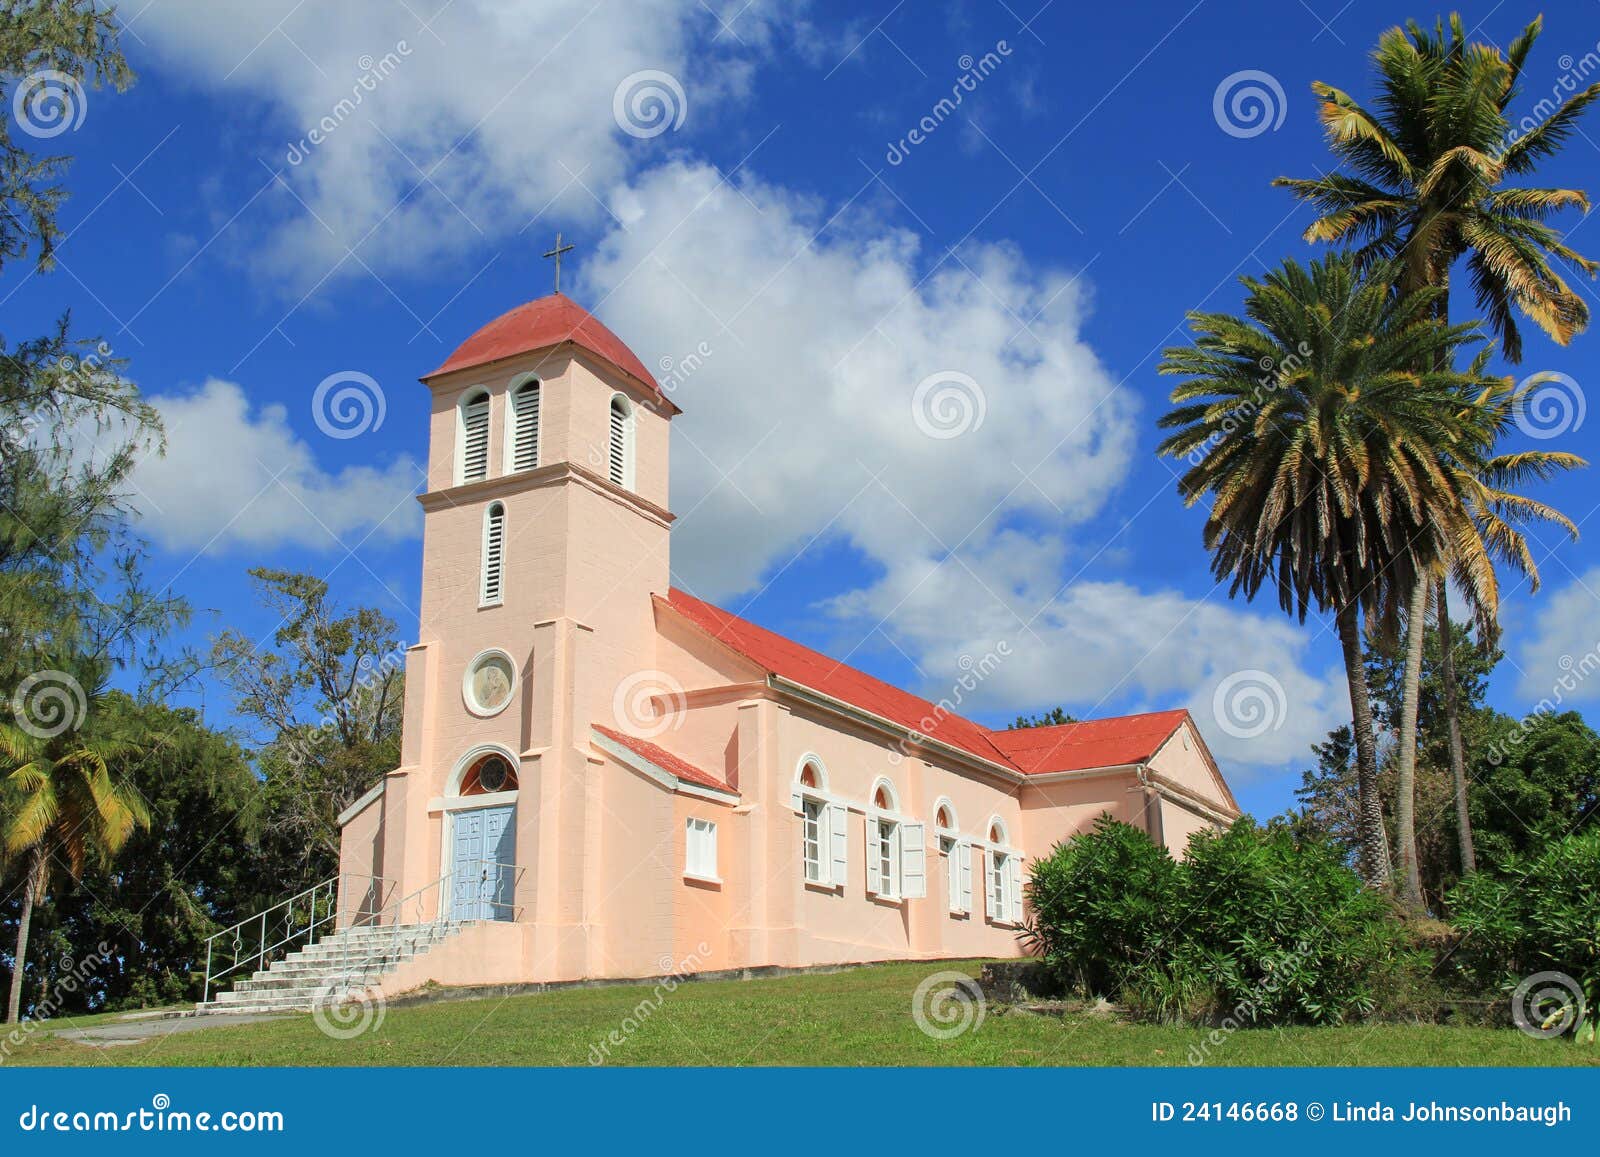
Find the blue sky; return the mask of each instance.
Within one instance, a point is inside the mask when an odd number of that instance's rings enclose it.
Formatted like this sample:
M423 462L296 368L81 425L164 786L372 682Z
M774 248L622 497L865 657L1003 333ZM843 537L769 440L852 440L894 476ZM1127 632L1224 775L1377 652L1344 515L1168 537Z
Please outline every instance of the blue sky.
M135 88L87 93L78 126L53 140L76 155L59 269L42 278L14 263L0 282L9 339L37 332L68 307L80 332L101 334L168 415L172 451L138 475L155 576L194 603L196 644L227 625L263 635L275 624L252 605L245 568L268 564L328 575L341 599L383 607L409 642L415 633L421 520L413 502L428 399L417 380L481 323L550 288L545 250L558 229L574 243L566 283L653 366L709 350L675 391L676 581L745 615L938 700L972 661L997 648L1006 659L966 704L985 723L1060 702L1082 716L1191 705L1248 807L1266 815L1288 805L1308 743L1349 713L1328 626L1229 601L1208 576L1197 511L1185 511L1153 446L1168 387L1154 372L1161 348L1180 340L1185 310L1234 308L1238 275L1316 252L1299 239L1309 215L1269 181L1329 166L1308 84L1318 78L1367 94L1367 50L1398 17L1436 13L1374 0L1102 6L1054 3L891 4L378 0L335 7L152 0L124 5ZM1509 657L1492 691L1497 706L1521 714L1600 640L1600 549L1538 532L1544 591L1514 590L1505 609ZM1526 105L1599 67L1600 7L1554 4L1526 77ZM370 377L383 412L350 438L312 404L319 382L343 372ZM1565 373L1574 405L1600 373L1600 336L1561 350L1531 332L1518 374ZM1477 37L1505 44L1538 9L1507 2L1461 6ZM1593 183L1600 124L1593 116L1542 184ZM628 122L627 77L665 92L671 125ZM1539 491L1581 522L1597 510L1592 474ZM1218 720L1218 699L1263 687L1266 724ZM1227 111L1241 85L1266 94L1265 126ZM1579 251L1600 252L1596 226L1574 214L1564 220ZM1598 415L1554 443L1593 456ZM208 719L228 720L225 692L205 690ZM935 110L967 75L959 108ZM955 410L926 411L941 389Z

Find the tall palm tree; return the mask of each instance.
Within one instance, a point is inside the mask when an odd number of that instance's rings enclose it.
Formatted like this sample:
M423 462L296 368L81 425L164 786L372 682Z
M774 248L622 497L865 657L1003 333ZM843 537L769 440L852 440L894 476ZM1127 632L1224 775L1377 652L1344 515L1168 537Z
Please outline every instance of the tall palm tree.
M1504 53L1492 45L1469 42L1458 13L1429 33L1415 23L1383 33L1373 54L1379 89L1373 112L1330 84L1314 83L1330 145L1344 170L1321 178L1276 180L1316 207L1320 215L1306 231L1307 240L1357 245L1360 263L1399 259L1401 292L1429 286L1443 291L1435 302L1440 318L1448 323L1450 273L1457 261L1467 257L1473 290L1509 361L1521 361L1522 342L1515 315L1520 311L1563 346L1588 325L1589 311L1551 263L1566 260L1592 276L1600 265L1568 248L1547 219L1564 208L1589 209L1584 191L1564 188L1507 187L1506 178L1524 176L1562 149L1586 107L1600 97L1600 82L1574 94L1523 133L1531 118L1513 120L1510 108L1526 61L1542 29L1542 17L1532 21ZM1474 870L1475 857L1466 805L1466 783L1446 586L1440 581L1435 598L1443 649L1441 666L1463 871ZM1426 605L1426 593L1413 593L1412 609Z
M1188 379L1172 391L1173 409L1159 424L1175 431L1161 443L1160 452L1190 462L1178 485L1187 503L1212 498L1204 535L1216 576L1232 578L1231 592L1253 598L1264 584L1275 588L1280 606L1303 620L1309 608L1333 612L1345 662L1357 751L1361 871L1371 885L1387 885L1391 869L1377 785L1377 757L1361 647L1362 625L1392 631L1399 618L1399 601L1443 557L1466 517L1440 449L1458 437L1478 380L1452 369L1454 352L1475 338L1476 326L1447 327L1434 316L1436 290L1401 296L1393 292L1394 267L1382 264L1362 279L1351 256L1335 255L1304 268L1291 260L1259 280L1245 277L1245 315L1190 313L1194 344L1166 350L1159 372Z
M1492 379L1464 411L1457 442L1441 449L1466 513L1448 557L1441 560L1431 581L1425 576L1412 592L1408 609L1407 653L1404 666L1396 812L1402 897L1419 910L1423 904L1414 822L1417 712L1427 602L1435 586L1443 593L1447 573L1466 594L1474 611L1479 638L1490 642L1498 632L1499 586L1495 564L1508 566L1522 575L1535 592L1541 583L1537 566L1520 526L1536 523L1550 523L1577 539L1577 526L1557 509L1515 491L1527 481L1546 481L1562 471L1584 467L1588 462L1573 453L1539 450L1502 454L1494 453L1535 384L1516 387L1507 379ZM1489 353L1486 348L1475 361L1468 376L1480 379ZM1464 776L1456 781L1458 819L1465 811Z
M93 857L108 857L120 849L137 828L149 827L149 811L135 788L114 778L113 769L118 761L137 756L145 745L118 734L97 734L93 704L100 698L98 691L85 698L91 709L81 715L84 728L29 728L13 722L0 722L0 787L8 795L3 848L5 859L22 865L23 894L7 1011L7 1024L19 1020L32 912L47 893L52 864L60 860L75 877Z

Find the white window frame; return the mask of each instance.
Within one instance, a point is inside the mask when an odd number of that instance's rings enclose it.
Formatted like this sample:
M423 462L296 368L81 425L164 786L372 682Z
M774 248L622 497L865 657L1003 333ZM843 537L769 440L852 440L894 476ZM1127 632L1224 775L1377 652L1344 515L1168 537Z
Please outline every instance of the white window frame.
M506 573L506 534L507 512L504 503L498 500L488 504L485 508L480 549L480 608L503 605ZM490 549L496 530L495 510L498 510L498 540L494 545L498 553L498 569L492 590L490 582Z
M457 406L455 467L453 472L455 483L461 485L484 481L491 476L491 444L490 429L492 422L492 398L488 390L482 387L474 387L464 392ZM468 409L481 402L484 407L483 436L483 473L477 477L469 477L467 467Z
M1008 830L1004 822L997 817L991 817L988 828L990 838L986 853L985 878L985 906L988 919L991 923L1016 926L1021 924L1023 919L1021 866L1025 856L1010 844Z
M828 809L826 801L819 796L807 793L802 799L801 815L802 863L804 878L807 883L823 886L831 886L831 859L829 852Z
M624 394L620 392L613 394L608 404L607 415L606 461L607 469L607 480L630 491L636 487L636 431L637 417L635 404ZM620 447L614 435L613 416L621 406ZM615 461L620 456L621 462Z
M685 836L685 862L684 875L689 878L717 883L721 882L718 867L717 823L698 817L690 817L686 819Z
M897 901L901 899L902 874L901 853L901 825L886 813L874 812L865 817L867 843L866 866L866 889L869 894L886 901Z
M808 887L841 892L847 879L848 863L848 815L846 805L833 797L828 790L828 772L822 759L813 752L806 752L796 763L791 786L791 806L799 818L803 881ZM814 773L815 785L805 785L801 778L809 767ZM807 841L807 825L815 822L816 840ZM809 845L816 847L816 859L808 854ZM807 814L815 811L814 822Z
M505 407L503 473L507 475L537 469L543 460L543 381L534 373L513 378L508 389ZM522 405L529 394L537 397L532 435L533 447L533 460L531 465L518 467L517 461L520 444L517 437Z

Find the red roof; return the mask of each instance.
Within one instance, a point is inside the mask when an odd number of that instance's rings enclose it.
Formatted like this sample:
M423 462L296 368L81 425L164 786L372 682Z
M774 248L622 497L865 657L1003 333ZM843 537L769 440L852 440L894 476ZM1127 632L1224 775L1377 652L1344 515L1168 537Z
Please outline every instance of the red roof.
M1148 760L1188 717L1188 711L1179 709L1036 728L1024 728L990 733L995 744L1028 775L1136 764Z
M736 795L735 789L725 782L698 768L652 742L624 734L598 724L590 724L595 731L679 779L716 790Z
M570 342L607 362L656 396L666 400L646 366L619 337L576 302L560 293L539 298L517 307L489 322L466 340L441 365L421 380Z
M1052 728L993 731L674 588L662 602L718 641L768 672L980 758L1028 774L1087 769L1139 762L1150 757L1188 715L1182 710L1113 718Z

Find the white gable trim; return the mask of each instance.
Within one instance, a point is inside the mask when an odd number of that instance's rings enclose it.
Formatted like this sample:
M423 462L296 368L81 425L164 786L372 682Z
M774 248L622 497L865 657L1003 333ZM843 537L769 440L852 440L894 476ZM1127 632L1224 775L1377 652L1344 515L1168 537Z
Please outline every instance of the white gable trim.
M666 769L641 755L625 745L591 729L590 737L592 743L624 765L644 775L669 790L721 803L733 803L738 801L738 794L730 790L721 790L683 780Z
M341 828L351 821L371 804L383 796L385 791L387 780L386 776L372 788L338 815L336 823Z

